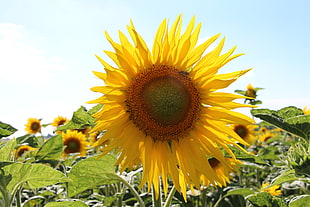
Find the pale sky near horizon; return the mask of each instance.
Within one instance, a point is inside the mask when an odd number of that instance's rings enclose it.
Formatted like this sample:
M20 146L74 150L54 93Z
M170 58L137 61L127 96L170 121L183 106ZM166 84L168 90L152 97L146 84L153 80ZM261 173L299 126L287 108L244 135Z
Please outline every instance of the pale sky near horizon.
M246 53L220 70L221 73L253 68L251 72L238 80L225 91L232 92L236 89L244 89L249 82L256 87L266 88L258 93L259 99L263 101L261 108L279 109L285 106L293 105L302 108L310 105L309 85L310 71L309 55L310 41L310 2L306 0L291 1L287 0L236 0L232 1L228 0L211 1L207 0L178 1L109 0L0 0L0 90L1 96L0 121L10 124L20 130L16 135L24 135L24 125L29 117L42 118L42 123L49 123L59 115L71 118L72 112L76 110L82 105L91 108L86 102L101 96L88 89L103 83L93 75L92 71L103 71L103 68L94 55L96 54L109 61L102 51L111 49L104 35L104 31L108 31L114 40L118 42L118 29L127 34L126 27L132 19L137 30L151 48L155 33L159 25L164 18L168 18L170 25L179 14L183 14L183 28L185 28L192 16L196 15L196 24L202 21L202 27L200 35L201 41L220 32L226 39L224 52L237 44L236 53Z

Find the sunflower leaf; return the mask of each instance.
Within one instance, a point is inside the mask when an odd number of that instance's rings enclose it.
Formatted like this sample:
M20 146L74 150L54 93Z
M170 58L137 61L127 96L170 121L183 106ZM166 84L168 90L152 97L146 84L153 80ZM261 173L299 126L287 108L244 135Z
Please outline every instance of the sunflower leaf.
M95 125L96 124L95 119L95 118L91 116L90 112L87 112L86 108L82 106L78 109L78 110L74 112L72 117L70 121L66 124L58 128L57 131L61 131L69 129L83 129L87 127L91 127ZM94 108L93 110L95 110Z
M115 169L114 165L117 159L113 156L109 154L101 157L99 156L93 156L81 161L74 165L68 175L71 180L68 184L68 197L71 197L88 189L92 189L99 185L115 183L120 181L122 179L115 173Z
M298 179L295 174L295 170L291 169L293 170L289 170L285 171L282 173L277 177L273 180L272 181L270 186L279 185L280 185L285 182L289 182L293 181L298 180Z
M61 155L63 151L63 143L61 134L58 135L53 137L47 140L40 148L36 154L36 160L58 160Z
M254 193L254 191L250 189L244 188L240 188L238 189L234 189L229 191L225 196L225 197L233 195L243 195L241 196L245 197Z
M3 168L4 171L6 176L9 175L11 176L11 179L7 186L7 190L12 193L13 191L17 189L25 183L27 183L30 188L37 188L62 182L67 182L68 178L62 173L48 166L40 164L13 163L15 164L8 165L4 167Z
M64 207L62 206L71 207L88 207L88 205L87 205L81 201L63 201L61 202L51 202L47 203L44 207Z
M17 131L17 129L8 124L4 123L0 121L0 138L9 136Z
M252 194L246 197L246 198L253 206L258 207L262 206L267 207L287 207L287 205L280 199L276 197L274 197L267 192L259 192L261 193Z
M252 115L261 119L286 131L293 134L306 139L310 139L310 115L304 115L301 109L291 106L290 107L286 107L281 109L277 111L266 109L252 109L251 111Z
M258 164L266 164L266 162L261 158L263 157L247 153L236 147L232 146L228 146L232 151L236 157L238 159L247 161L252 162L254 162ZM228 152L225 156L229 157Z
M10 161L11 159L12 153L14 149L16 146L16 139L13 139L9 141L0 149L0 159L1 163L3 161Z
M304 195L297 197L294 199L293 198L289 204L289 207L294 207L307 206L310 202L310 196L308 195Z

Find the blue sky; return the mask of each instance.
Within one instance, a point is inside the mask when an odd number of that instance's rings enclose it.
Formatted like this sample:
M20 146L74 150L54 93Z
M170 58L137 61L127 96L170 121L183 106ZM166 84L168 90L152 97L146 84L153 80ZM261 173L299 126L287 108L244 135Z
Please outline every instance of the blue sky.
M103 71L102 67L95 57L95 53L107 60L102 50L112 50L104 36L104 31L108 31L114 40L118 39L117 31L121 30L126 33L126 26L132 18L138 32L144 37L150 48L157 29L163 18L167 18L172 22L182 12L184 27L195 14L196 21L203 24L200 36L202 40L219 33L226 38L225 50L237 45L237 53L247 53L223 68L220 72L224 73L254 67L250 73L241 78L225 91L232 92L236 89L244 89L248 83L252 83L255 87L262 87L266 89L259 91L259 98L263 101L262 108L278 109L285 106L292 105L299 107L310 106L309 84L310 72L309 54L310 42L310 29L309 25L310 15L310 2L306 0L297 0L293 1L283 0L225 0L214 1L204 0L179 1L160 0L154 1L132 0L28 0L0 0L0 84L1 96L0 121L9 123L20 130L18 134L22 135L28 117L43 118L42 123L51 123L56 116L61 115L70 118L73 112L82 105L91 108L86 102L100 96L88 89L94 86L101 85L102 81L98 80L91 71Z

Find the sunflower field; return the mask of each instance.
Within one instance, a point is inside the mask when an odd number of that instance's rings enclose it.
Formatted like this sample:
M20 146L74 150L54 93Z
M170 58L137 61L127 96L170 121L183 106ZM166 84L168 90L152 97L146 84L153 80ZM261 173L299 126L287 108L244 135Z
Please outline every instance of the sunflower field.
M90 110L83 106L76 110L70 119L60 116L56 117L52 122L46 122L42 119L29 118L25 126L25 136L13 137L16 130L13 124L0 122L0 207L56 207L143 206L166 207L170 206L248 207L310 207L310 109L291 106L277 110L273 110L256 107L263 102L257 99L258 91L263 88L256 88L249 84L245 90L235 90L235 94L222 91L251 69L227 73L218 73L223 66L243 54L234 54L235 47L222 54L225 38L221 39L214 49L208 52L209 46L219 38L219 34L212 37L200 45L197 44L201 24L195 25L194 17L181 35L182 15L179 15L169 30L166 19L161 23L155 36L153 47L149 49L141 36L136 30L131 21L127 28L131 41L123 33L119 32L120 43L115 42L106 32L106 38L115 51L103 51L116 65L111 65L98 55L97 58L104 67L104 72L93 72L96 76L104 82L102 86L96 86L90 89L102 96L87 103L95 104ZM248 107L252 117L243 114L234 109ZM53 127L53 132L46 135L42 132L45 127Z

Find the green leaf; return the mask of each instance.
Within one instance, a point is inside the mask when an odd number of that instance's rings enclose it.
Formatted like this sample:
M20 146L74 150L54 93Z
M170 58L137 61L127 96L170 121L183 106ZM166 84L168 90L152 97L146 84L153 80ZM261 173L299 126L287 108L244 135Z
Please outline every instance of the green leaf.
M62 135L60 134L58 135L53 137L49 139L41 146L36 155L36 159L39 160L58 160L60 157L63 151L63 146Z
M11 160L12 152L15 149L16 145L16 141L17 140L13 139L9 141L0 149L0 161L9 161Z
M246 197L247 200L255 207L287 207L287 205L282 201L283 200L276 197L273 197L273 196L266 192L262 192L254 194L253 194Z
M281 109L277 111L266 109L252 109L251 111L252 115L261 119L286 131L306 139L310 139L310 115L303 115L303 114L302 110L296 107L290 106L291 107L286 107Z
M40 164L33 164L17 163L13 163L15 164L8 165L2 168L4 169L5 175L11 175L12 179L9 183L7 187L8 191L12 192L18 188L20 186L25 183L27 183L30 188L37 188L62 182L68 182L69 180L64 174L48 166Z
M234 189L229 191L225 196L225 197L233 195L243 195L241 196L245 197L254 193L254 191L250 189L242 188L238 189Z
M57 131L60 131L70 129L84 129L84 128L96 125L95 118L91 116L92 115L88 112L87 111L85 107L81 106L78 110L73 113L73 117L71 119L68 123L58 128Z
M309 205L310 201L310 196L308 195L303 195L298 197L294 199L291 199L293 200L289 203L289 207L298 207L303 206L305 207Z
M4 123L0 121L0 138L9 136L17 131L17 129L8 124Z
M244 160L251 162L254 162L260 164L266 164L266 163L262 158L262 157L255 155L250 154L245 152L238 148L233 146L229 146L229 147L232 151L236 157L237 159ZM229 156L228 154L227 152L227 156Z
M119 176L115 174L115 169L114 165L117 159L113 156L109 154L101 157L99 156L94 156L81 161L75 164L72 168L68 175L71 180L68 184L68 197L71 197L75 195L84 191L85 190L94 188L99 185L115 183L121 180Z
M294 181L299 179L295 176L295 170L291 169L293 170L289 170L285 171L282 173L272 181L270 186L279 185L280 185L285 182L289 182Z
M50 202L43 207L65 207L63 206L70 207L89 207L86 204L80 201L64 201L60 202Z
M238 93L242 95L246 95L246 91L240 90L236 90L233 92Z
M26 144L32 147L38 148L38 142L39 144L38 137L35 136L31 134L27 134L22 136L21 136L17 138L16 139L17 144Z
M99 111L103 106L103 104L98 104L96 105L89 110L88 112L91 116L92 115Z

